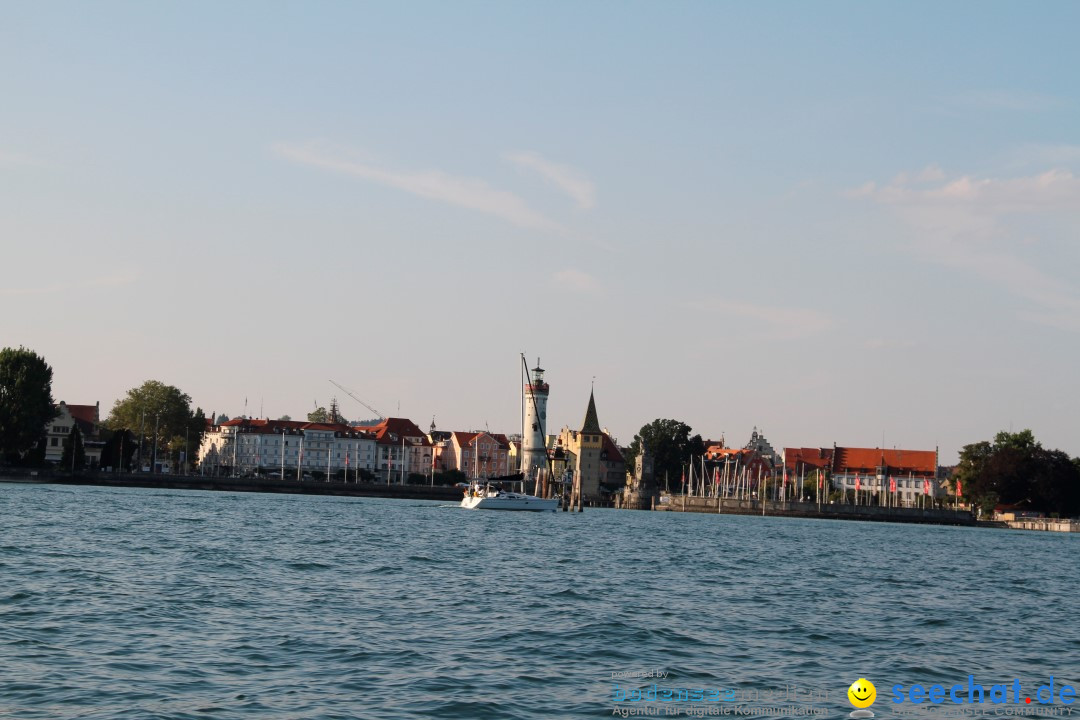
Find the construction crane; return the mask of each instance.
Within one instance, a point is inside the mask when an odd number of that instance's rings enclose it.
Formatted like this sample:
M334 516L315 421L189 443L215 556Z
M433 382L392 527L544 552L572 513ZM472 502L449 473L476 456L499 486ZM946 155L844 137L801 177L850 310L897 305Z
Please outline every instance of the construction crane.
M329 381L343 392L370 411L376 414L379 420L383 420L387 417L378 410L366 402L361 399L354 393L342 385L331 379Z

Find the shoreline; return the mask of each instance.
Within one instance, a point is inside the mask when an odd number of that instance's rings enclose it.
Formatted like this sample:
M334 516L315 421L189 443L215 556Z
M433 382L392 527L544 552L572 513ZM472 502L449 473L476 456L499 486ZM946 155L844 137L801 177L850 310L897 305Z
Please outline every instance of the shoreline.
M94 473L56 474L50 471L30 471L14 470L0 474L0 484L37 484L264 493L443 501L458 504L463 492L457 487L283 480L267 478L243 478L163 475L136 473L119 475ZM818 506L814 503L768 501L764 516L813 519L957 526L991 529L1043 531L1059 529L1046 526L1034 527L1035 523L1011 523L996 521L978 521L970 511L941 509L893 508L839 504ZM671 496L671 502L657 504L651 512L762 516L760 501L725 498L718 509L716 498L687 498L685 506L682 496ZM1068 528L1073 532L1080 532L1080 525L1073 524ZM593 507L594 510L615 508Z
M120 475L89 473L70 475L54 475L46 472L37 474L0 475L0 483L73 485L78 486L127 487L140 488L293 494L435 500L460 502L463 491L457 487L303 481L262 478L242 478L147 474L137 473Z

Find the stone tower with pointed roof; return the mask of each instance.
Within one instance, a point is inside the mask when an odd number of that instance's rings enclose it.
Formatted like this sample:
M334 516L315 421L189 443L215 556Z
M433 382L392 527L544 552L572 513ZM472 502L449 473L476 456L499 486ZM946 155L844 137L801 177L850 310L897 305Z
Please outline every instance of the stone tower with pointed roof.
M586 496L598 494L604 471L600 462L600 455L603 448L603 433L598 420L594 395L591 391L584 422L579 433L579 443L577 455L577 471L581 479L582 495Z
M583 424L579 431L564 427L559 436L559 441L565 450L567 459L566 469L580 477L583 498L588 502L592 503L605 501L600 492L602 484L610 483L611 468L616 467L616 484L621 484L623 476L623 460L614 442L602 428L599 421L594 394L591 390Z

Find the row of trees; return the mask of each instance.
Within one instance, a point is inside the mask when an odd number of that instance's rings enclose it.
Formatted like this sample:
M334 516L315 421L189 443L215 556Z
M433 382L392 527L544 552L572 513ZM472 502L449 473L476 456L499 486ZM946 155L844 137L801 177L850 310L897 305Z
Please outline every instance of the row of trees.
M201 408L191 409L191 397L174 387L152 379L131 390L113 408L99 435L103 442L100 465L133 470L136 454L141 451L143 464L151 462L155 452L159 461L168 458L175 467L192 456L199 445L206 428L206 418ZM53 371L43 357L28 349L22 347L0 349L0 460L8 464L39 466L45 462L45 437L47 426L58 415L52 391ZM85 439L78 424L74 422L59 464L61 468L83 469L86 461Z

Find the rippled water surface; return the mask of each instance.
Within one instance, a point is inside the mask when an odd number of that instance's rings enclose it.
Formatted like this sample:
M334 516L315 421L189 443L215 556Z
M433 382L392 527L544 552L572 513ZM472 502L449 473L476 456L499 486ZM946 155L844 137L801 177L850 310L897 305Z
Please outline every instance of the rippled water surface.
M563 718L612 716L614 687L647 687L651 681L614 679L612 673L669 672L669 687L826 688L831 718L847 715L846 686L861 675L874 680L883 699L892 683L992 682L1080 681L1080 538L1059 534L827 521L594 510L581 515L472 512L435 502L0 484L0 718Z

